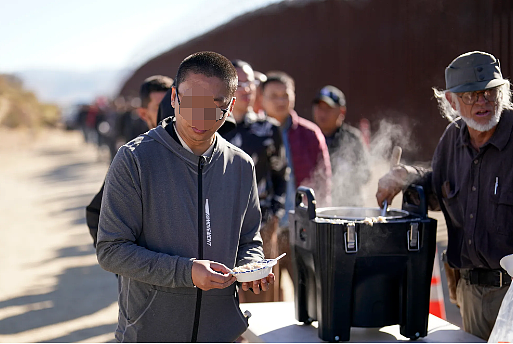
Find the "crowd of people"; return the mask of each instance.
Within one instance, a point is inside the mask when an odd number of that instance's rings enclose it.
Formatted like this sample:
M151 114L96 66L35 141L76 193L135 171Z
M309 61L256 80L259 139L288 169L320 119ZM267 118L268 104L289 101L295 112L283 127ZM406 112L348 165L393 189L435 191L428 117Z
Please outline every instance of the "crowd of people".
M84 104L79 107L75 116L76 126L82 131L86 142L94 144L99 148L108 147L109 157L112 160L120 146L153 128L158 124L156 122L159 105L167 90L171 88L172 82L171 78L160 76L153 76L145 80L141 86L139 97L132 98L128 98L120 96L111 101L105 97L99 97L91 104Z
M234 341L246 329L247 323L237 306L238 302L274 301L283 299L278 273L286 270L293 275L290 254L280 261L280 269L259 281L241 283L237 288L231 268L289 251L288 212L294 208L296 188L301 185L313 187L318 206L363 206L362 188L370 179L365 135L345 122L348 107L344 93L334 85L324 85L312 99L312 123L294 111L295 80L283 71L257 72L246 61L232 60L213 52L200 52L187 57L179 66L175 80L162 76L151 76L141 85L140 102L129 114L137 114L140 127L132 127L113 159L103 187L87 209L87 220L101 266L119 277L119 321L115 339L121 341ZM513 146L510 139L513 125L510 84L502 77L496 57L482 52L473 52L457 57L446 70L447 90L434 90L444 115L451 121L434 155L432 170L398 164L380 180L376 196L379 206L387 199L389 205L395 195L412 183L422 184L429 196L431 209L444 211L449 233L447 265L461 273L456 292L465 330L485 339L489 336L502 299L512 279L499 265L500 258L513 252L513 233L508 222L513 215L509 191L511 160L506 158ZM84 123L100 128L98 108L87 111ZM482 308L485 298L492 311ZM121 139L116 135L114 153ZM331 186L337 180L337 193ZM496 214L492 222L487 214Z
M360 130L343 122L347 111L345 95L336 86L326 85L312 99L312 113L315 123L301 117L294 111L295 97L295 85L292 77L281 71L272 71L265 74L254 70L249 63L236 59L231 61L237 73L238 81L235 97L234 108L218 132L225 139L251 156L255 166L258 194L262 216L260 233L263 239L264 257L274 257L283 252L289 253L279 264L280 271L293 272L290 258L288 227L288 212L294 208L295 190L300 185L310 186L315 190L318 206L337 205L363 206L362 187L370 178L366 146ZM120 145L155 127L165 119L175 115L171 100L173 80L169 77L157 75L146 78L140 89L140 106L127 113L112 113L119 123L112 126L114 132L127 134L118 135L111 141L99 131L100 142L108 142L109 147L114 147L112 159ZM103 187L87 208L87 220L95 245L103 192ZM241 301L250 302L283 300L283 291L278 280L277 287L264 294L240 293ZM333 173L337 175L338 184L336 193L332 192L331 182ZM100 114L96 116L100 128L104 117Z

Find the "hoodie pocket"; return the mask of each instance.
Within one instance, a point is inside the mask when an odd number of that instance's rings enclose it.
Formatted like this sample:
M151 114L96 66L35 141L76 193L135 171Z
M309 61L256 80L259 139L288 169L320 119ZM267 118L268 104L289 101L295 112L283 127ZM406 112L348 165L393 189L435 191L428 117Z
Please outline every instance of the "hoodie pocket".
M241 335L245 332L248 327L248 320L241 312L238 301L234 295L204 295L202 304L198 337L198 342L233 342Z
M145 298L135 297L134 296L135 293L132 293L131 298L133 302L128 304L126 311L128 324L133 325L138 321L151 306L156 296L157 292L155 289L150 289ZM142 302L137 302L140 301L142 300Z
M191 340L194 317L196 294L188 292L170 291L171 288L163 288L155 287L159 289L153 291L157 294L154 300L148 308L141 316L136 325L136 342L190 342Z

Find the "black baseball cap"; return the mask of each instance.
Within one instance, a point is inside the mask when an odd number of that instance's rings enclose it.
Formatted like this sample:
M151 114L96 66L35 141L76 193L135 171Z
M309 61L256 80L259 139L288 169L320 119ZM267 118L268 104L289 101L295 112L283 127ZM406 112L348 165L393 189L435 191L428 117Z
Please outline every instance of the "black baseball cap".
M322 101L326 102L329 106L333 108L342 106L346 106L346 101L344 93L339 89L331 85L327 85L320 90L316 96L313 101L314 104L318 104L321 100Z

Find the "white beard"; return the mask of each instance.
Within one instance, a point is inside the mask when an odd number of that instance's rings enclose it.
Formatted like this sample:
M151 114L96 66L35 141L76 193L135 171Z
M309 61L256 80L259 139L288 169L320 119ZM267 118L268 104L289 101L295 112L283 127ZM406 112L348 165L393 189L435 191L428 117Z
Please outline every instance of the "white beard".
M461 116L462 120L467 124L467 126L477 131L482 132L486 132L490 130L496 126L499 122L501 117L501 113L497 111L493 117L491 118L487 124L480 124L474 120L474 119Z

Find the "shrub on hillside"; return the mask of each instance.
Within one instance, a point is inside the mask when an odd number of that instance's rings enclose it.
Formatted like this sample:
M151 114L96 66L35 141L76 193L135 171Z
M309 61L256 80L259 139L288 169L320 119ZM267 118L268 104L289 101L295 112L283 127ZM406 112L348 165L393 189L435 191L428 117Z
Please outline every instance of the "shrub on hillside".
M60 115L59 109L56 105L41 103L33 93L25 89L21 80L15 76L11 75L0 75L0 126L12 128L25 127L35 128L40 127L55 127L59 123Z

